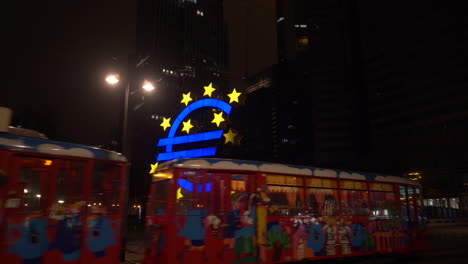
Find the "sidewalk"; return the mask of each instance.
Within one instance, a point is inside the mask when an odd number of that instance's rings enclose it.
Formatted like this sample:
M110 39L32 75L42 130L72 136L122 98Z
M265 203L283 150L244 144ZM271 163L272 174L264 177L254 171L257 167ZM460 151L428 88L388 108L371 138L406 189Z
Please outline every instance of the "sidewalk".
M127 243L126 250L126 261L122 263L127 264L138 264L142 263L144 256L144 241L140 240L136 240L134 241L130 241Z

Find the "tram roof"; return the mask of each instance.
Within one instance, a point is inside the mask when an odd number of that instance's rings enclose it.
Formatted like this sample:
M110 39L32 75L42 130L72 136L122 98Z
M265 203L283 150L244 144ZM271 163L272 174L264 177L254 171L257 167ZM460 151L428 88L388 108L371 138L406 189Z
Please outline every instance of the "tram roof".
M187 159L183 158L166 162L159 165L157 170L162 170L170 167L196 169L230 170L244 171L261 172L279 174L289 174L309 176L315 176L333 178L348 179L374 181L398 183L416 185L420 184L403 177L383 175L375 173L359 172L313 167L309 167L274 163L240 160L228 159L206 158L197 158Z
M112 151L105 150L97 147L65 142L56 141L45 139L21 136L4 133L0 133L0 148L15 150L27 151L51 154L54 155L69 156L91 158L121 161L126 161L126 158L122 154Z

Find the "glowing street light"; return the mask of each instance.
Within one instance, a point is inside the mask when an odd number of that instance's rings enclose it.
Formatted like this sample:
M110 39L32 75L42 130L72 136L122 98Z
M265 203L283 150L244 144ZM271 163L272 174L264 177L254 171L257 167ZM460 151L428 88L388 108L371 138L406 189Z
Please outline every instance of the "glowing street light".
M145 80L141 88L135 91L130 92L130 82L127 77L127 79L125 87L124 108L123 126L122 143L121 141L122 147L122 153L127 156L127 139L128 113L129 101L129 97L139 91L143 90L147 92L152 92L155 88L153 83L147 80ZM109 84L114 86L120 82L120 75L113 73L106 76L105 81Z
M147 80L145 80L142 87L145 91L149 92L154 90L155 88L155 87L152 82L151 82Z
M105 79L106 82L112 85L114 85L118 83L120 81L119 76L118 74L109 74Z

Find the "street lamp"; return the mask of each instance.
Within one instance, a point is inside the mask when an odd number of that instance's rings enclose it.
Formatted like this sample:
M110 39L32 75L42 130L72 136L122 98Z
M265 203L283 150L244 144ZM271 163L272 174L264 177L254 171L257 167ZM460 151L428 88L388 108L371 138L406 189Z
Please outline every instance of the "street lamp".
M124 108L122 130L122 139L121 143L122 147L122 154L130 160L128 149L127 137L128 121L129 97L134 94L141 90L147 92L151 92L155 90L155 86L152 82L148 80L144 80L141 88L134 91L130 92L130 80L131 79L127 78L125 89ZM126 237L127 229L126 225L127 221L127 215L125 214L123 221L121 243L122 247L121 256L121 260L124 261L125 259L125 253ZM114 73L106 76L105 81L112 86L114 86L120 82L120 75ZM125 190L125 195L124 210L126 210L128 197L128 186L129 182L127 179ZM159 79L157 82L161 81L163 79ZM139 210L141 215L141 207Z
M130 81L128 80L125 87L124 111L123 123L122 140L121 145L122 143L122 151L123 155L128 157L127 140L128 113L129 97L139 90L132 92L130 95ZM108 74L105 79L105 81L109 84L113 86L119 83L120 81L120 76L119 74L111 73L113 74ZM155 88L154 84L150 81L146 80L144 80L142 87L141 87L144 91L149 92L153 91Z
M118 74L110 74L105 78L106 82L112 85L114 85L118 83L120 78Z
M149 92L154 90L155 88L152 82L151 82L147 80L145 80L143 85L142 87L145 91Z

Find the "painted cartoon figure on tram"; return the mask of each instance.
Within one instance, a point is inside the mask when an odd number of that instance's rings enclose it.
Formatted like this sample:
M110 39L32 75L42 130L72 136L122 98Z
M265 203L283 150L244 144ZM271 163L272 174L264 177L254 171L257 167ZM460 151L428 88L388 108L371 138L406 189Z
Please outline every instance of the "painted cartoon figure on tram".
M325 232L326 237L326 241L325 252L327 256L335 256L336 254L337 231L336 223L336 220L337 219L331 218L327 220L327 222L323 228Z
M62 254L64 261L73 261L79 259L81 254L81 240L79 236L76 235L81 232L80 223L80 216L70 216L58 221L57 229L55 238L54 247L59 250Z
M8 230L8 236L10 241L13 241L12 234L13 230L17 230L21 233L19 239L15 242L13 242L13 245L8 248L8 253L12 254L16 254L22 257L23 264L42 264L42 259L45 252L49 250L50 244L48 240L47 231L47 226L48 222L47 219L32 219L26 222L25 222L23 226L10 226Z
M306 233L308 234L307 247L311 248L314 252L315 256L319 256L323 255L323 252L325 244L325 234L323 229L324 225L322 224L313 224L306 228Z
M251 196L249 201L248 210L242 213L240 220L240 227L234 231L234 236L235 242L234 249L236 256L238 260L243 259L251 259L255 261L254 255L256 252L256 248L254 244L254 239L256 235L255 230L254 224L256 220L256 207L253 203L252 198L254 196Z
M99 216L99 217L88 219L88 225L89 229L87 237L88 241L87 242L88 248L93 252L95 257L97 258L106 257L106 249L110 246L116 245L116 241L114 235L114 231L111 225L112 221L106 216Z
M227 222L223 230L224 240L224 246L222 250L218 253L218 258L221 260L223 257L226 250L231 249L233 248L235 244L235 240L234 236L235 232L239 229L241 224L240 220L241 218L239 209L235 209L231 211L227 217Z
M359 251L363 245L366 239L366 230L364 224L360 223L353 223L351 226L352 233L351 236L351 240L354 252L355 251Z
M306 231L306 227L304 223L298 221L298 222L295 223L294 228L294 232L292 236L292 251L294 255L295 259L303 259L305 255L304 254L304 243Z
M186 221L184 226L180 227L179 223L180 222L176 221L178 229L180 230L178 234L179 237L185 237L185 246L182 252L179 253L177 258L181 263L185 263L184 258L185 254L189 251L202 251L205 261L209 261L208 260L205 250L205 239L206 229L204 221L206 210L202 209L195 209L193 210L189 210L186 217Z
M82 203L78 202L69 206L67 209L59 205L56 205L51 208L50 218L57 220L57 230L55 234L55 240L52 247L58 250L62 253L62 257L64 261L74 261L80 258L81 254L81 239L80 235L82 231L80 220L79 209Z
M348 224L345 220L345 218L343 218L337 221L337 229L339 242L341 246L341 254L350 254L352 253L351 246L352 242L351 233L351 229Z

